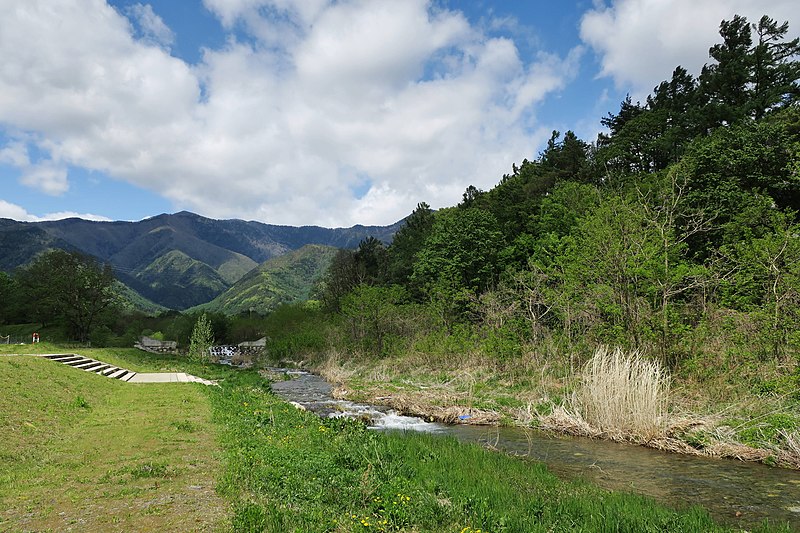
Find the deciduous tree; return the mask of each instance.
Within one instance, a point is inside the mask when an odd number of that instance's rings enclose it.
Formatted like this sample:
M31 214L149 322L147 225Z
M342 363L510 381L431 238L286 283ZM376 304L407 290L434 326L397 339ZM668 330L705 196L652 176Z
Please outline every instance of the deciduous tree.
M83 342L87 341L92 330L97 324L102 313L115 303L116 297L113 288L114 279L110 265L101 265L92 257L76 252L69 252L62 250L54 250L40 256L31 264L18 272L17 277L21 290L32 313L42 322L63 321L75 339Z

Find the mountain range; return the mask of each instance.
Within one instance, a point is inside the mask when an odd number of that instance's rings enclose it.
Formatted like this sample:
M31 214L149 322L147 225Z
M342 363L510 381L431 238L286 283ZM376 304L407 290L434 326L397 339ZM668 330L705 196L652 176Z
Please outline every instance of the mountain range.
M319 276L325 269L336 248L353 248L370 235L388 244L404 221L388 226L357 226L332 229L313 226L294 227L239 220L216 220L185 212L164 214L135 222L103 222L73 218L56 221L28 222L0 219L0 270L9 272L28 263L40 253L55 248L85 253L111 265L118 280L146 299L165 308L181 310L212 302L242 280L249 296L240 298L234 294L210 304L210 308L232 310L263 309L254 300L258 291L253 289L253 280L275 280L283 276L284 280L269 289L275 293L267 296L270 301L278 302L305 297L314 280L302 278ZM290 256L276 267L263 264L307 246L315 244L298 256ZM276 278L275 268L282 273ZM297 272L287 273L296 267Z

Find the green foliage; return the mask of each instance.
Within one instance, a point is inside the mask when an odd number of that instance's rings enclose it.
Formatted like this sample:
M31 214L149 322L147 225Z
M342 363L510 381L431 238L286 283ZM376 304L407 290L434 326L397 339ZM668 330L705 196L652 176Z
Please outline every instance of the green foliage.
M171 476L171 469L164 463L148 461L143 463L138 464L127 469L127 472L132 479L167 478Z
M413 271L413 267L417 254L422 248L433 226L434 215L428 203L423 202L418 204L415 210L406 218L405 223L394 236L388 255L388 276L391 283L402 284L408 284Z
M356 287L342 299L341 312L347 322L351 332L351 337L361 349L368 353L376 355L383 355L386 345L387 338L394 333L401 331L400 316L398 306L407 299L407 292L401 286L379 287L363 284Z
M90 407L89 403L88 402L83 396L79 395L77 396L76 396L72 403L73 406L77 408L84 409L89 409Z
M17 322L23 318L21 310L21 292L16 285L16 280L4 272L0 272L0 324Z
M719 249L726 264L732 274L721 283L722 302L733 308L752 312L762 336L763 355L782 356L787 348L797 348L796 341L791 334L800 324L800 315L797 310L800 303L800 226L794 220L793 216L765 205L758 209L746 209L730 226L731 240Z
M755 446L762 446L766 443L775 442L780 436L782 432L791 433L800 429L800 417L782 413L774 413L762 418L751 421L745 424L737 431L737 435L743 443Z
M269 358L275 361L295 360L299 358L303 358L308 354L315 354L323 351L328 344L326 333L326 323L320 310L297 304L280 306L267 317L264 326L267 337L266 351Z
M201 362L207 362L210 358L210 354L209 349L214 345L214 335L211 322L204 312L197 320L193 329L190 341L189 352L190 359Z
M56 322L66 324L73 339L83 342L87 341L95 326L108 317L103 314L112 307L116 301L114 290L114 278L109 265L101 266L92 258L76 252L54 250L38 257L33 263L15 273L17 289L25 298L27 313L43 323Z
M495 280L497 255L502 247L502 235L497 229L497 221L490 212L480 209L449 209L437 212L430 235L417 256L412 279L421 284L428 295L438 295L444 298L454 298L461 289L476 293L486 288Z
M372 237L361 241L357 250L339 250L334 257L323 281L322 298L325 307L329 310L338 311L341 305L341 299L358 285L363 284L377 284L385 281L387 277L388 259L387 251L382 242Z

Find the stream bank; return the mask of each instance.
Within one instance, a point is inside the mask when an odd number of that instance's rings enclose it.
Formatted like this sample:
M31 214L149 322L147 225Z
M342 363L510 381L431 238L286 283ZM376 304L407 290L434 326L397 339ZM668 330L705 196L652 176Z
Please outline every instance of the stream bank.
M800 479L793 470L771 468L757 463L732 461L665 452L634 445L595 439L561 436L525 428L475 425L472 417L465 418L457 425L431 421L429 417L408 416L389 407L333 398L335 394L341 395L343 391L333 387L317 375L302 371L288 371L291 379L274 383L273 391L286 400L294 402L325 417L352 417L361 419L375 429L423 431L451 436L466 442L475 442L512 454L544 462L556 474L571 478L583 478L606 489L628 491L646 495L678 509L699 505L707 509L716 520L739 527L752 528L767 518L772 523L785 523L800 530Z
M447 370L439 365L410 368L401 360L379 362L373 366L351 365L329 357L310 367L334 385L332 395L338 399L388 406L402 413L448 424L452 423L537 428L561 434L635 444L654 449L687 455L762 463L800 471L800 432L786 431L779 446L775 441L741 442L735 429L746 424L755 428L768 425L767 417L760 413L746 423L736 420L738 408L732 404L709 410L709 405L699 405L677 397L675 410L671 409L660 434L648 436L628 431L602 431L585 422L577 412L564 407L575 390L574 380L553 377L544 367L540 372L525 372L525 379L498 379L498 373L482 363ZM761 409L768 411L771 406L767 404ZM687 395L685 387L680 394Z

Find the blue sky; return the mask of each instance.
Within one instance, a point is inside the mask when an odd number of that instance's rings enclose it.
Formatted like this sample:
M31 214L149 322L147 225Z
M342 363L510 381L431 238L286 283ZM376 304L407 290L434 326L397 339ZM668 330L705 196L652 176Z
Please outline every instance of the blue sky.
M489 189L517 162L537 157L552 130L572 130L587 141L595 140L601 116L615 111L627 93L642 99L679 64L695 74L708 59L707 49L718 41L718 23L739 13L754 21L763 14L790 22L790 35L797 36L800 8L795 0L588 0L573 2L476 0L82 0L8 0L0 8L0 217L29 221L77 216L95 219L132 220L185 209L213 218L238 218L279 224L339 226L392 223L410 212L422 200L437 208L457 203L468 184Z

